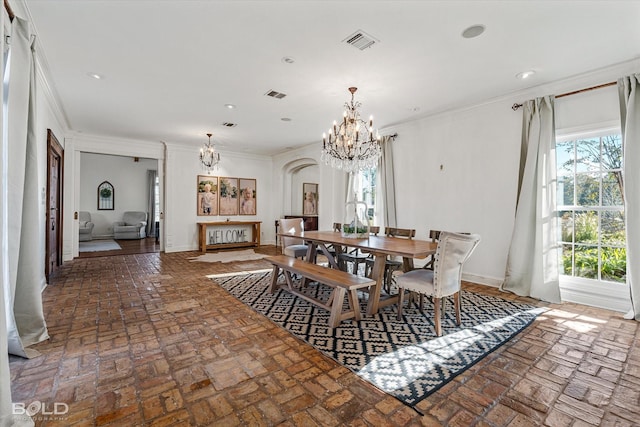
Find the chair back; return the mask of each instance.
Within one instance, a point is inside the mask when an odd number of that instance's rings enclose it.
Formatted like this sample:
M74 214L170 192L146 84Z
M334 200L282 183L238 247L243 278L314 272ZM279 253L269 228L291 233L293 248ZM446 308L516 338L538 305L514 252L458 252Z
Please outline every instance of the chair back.
M370 226L369 229L369 233L372 235L376 236L379 234L380 230L380 226Z
M87 222L91 222L91 215L89 212L85 211L79 211L79 221L82 222L86 223Z
M136 225L144 221L146 226L147 217L147 213L138 211L128 211L123 213L123 222L127 225Z
M415 229L407 229L390 227L386 227L385 230L385 234L386 236L395 237L402 237L406 238L411 239L416 236L414 235L416 234Z
M476 234L462 234L443 231L439 235L438 243L435 255L433 285L434 283L434 296L438 298L453 294L460 290L463 264L470 256L480 241L480 236Z
M333 231L336 232L340 232L342 228L342 224L340 223L333 223Z
M302 218L289 218L287 219L279 219L279 229L281 233L286 234L297 234L304 231L304 222ZM282 250L288 246L299 245L303 245L303 240L299 238L293 237L288 237L283 235L281 238Z

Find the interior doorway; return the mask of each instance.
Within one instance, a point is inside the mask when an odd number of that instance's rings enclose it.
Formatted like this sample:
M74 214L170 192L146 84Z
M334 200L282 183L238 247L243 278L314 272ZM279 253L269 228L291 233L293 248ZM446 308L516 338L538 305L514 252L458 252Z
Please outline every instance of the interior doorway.
M45 275L48 283L50 275L54 273L57 268L62 265L62 244L63 240L62 227L63 186L64 152L62 147L52 131L48 128L47 133L47 175L46 198L46 222L45 226L46 234L45 269Z

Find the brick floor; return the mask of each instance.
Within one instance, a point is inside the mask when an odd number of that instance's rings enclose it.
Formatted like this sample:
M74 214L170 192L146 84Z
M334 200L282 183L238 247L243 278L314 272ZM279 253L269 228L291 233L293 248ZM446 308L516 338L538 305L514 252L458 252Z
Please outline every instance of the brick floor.
M37 414L36 425L92 426L241 426L342 426L538 426L640 426L640 350L638 322L623 320L620 313L573 304L554 305L514 340L495 351L417 406L424 416L378 390L269 321L211 283L204 275L269 266L263 261L230 264L189 262L198 252L162 254L155 253L78 259L64 264L43 293L45 314L51 339L34 346L43 356L29 360L10 357L13 402L43 402L50 413L56 401L69 405L69 412L60 416ZM535 303L485 286L465 284L465 289ZM265 246L257 251L275 253L275 247Z

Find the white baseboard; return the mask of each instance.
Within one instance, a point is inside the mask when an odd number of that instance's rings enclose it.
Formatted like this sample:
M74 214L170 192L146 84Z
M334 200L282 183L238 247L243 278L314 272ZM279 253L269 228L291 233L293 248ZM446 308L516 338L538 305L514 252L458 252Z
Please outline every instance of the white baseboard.
M563 302L571 302L626 313L631 307L629 290L627 284L597 283L577 278L561 278L560 284L561 298Z
M503 278L499 278L483 276L469 273L463 273L462 278L464 280L470 282L484 285L499 288L502 283L504 279Z

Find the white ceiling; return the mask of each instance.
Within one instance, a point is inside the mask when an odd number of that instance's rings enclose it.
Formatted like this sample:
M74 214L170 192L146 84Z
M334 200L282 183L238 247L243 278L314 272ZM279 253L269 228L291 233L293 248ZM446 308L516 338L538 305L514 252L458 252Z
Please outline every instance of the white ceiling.
M280 1L24 0L37 33L42 60L72 130L88 134L201 146L210 131L222 150L268 154L319 141L323 132L342 115L342 105L350 98L347 87L356 86L364 117L373 114L375 127L382 128L438 112L467 105L640 57L640 1ZM362 30L380 40L364 52L342 42L357 30ZM480 38L464 39L461 31L475 23L487 26ZM531 69L537 73L525 81L514 78L517 73ZM264 96L271 89L288 95L280 100ZM87 76L90 71L106 76L100 81ZM282 62L283 57L295 58L293 65ZM223 122L238 123L233 129L222 126ZM226 109L225 104L237 105L235 110Z

